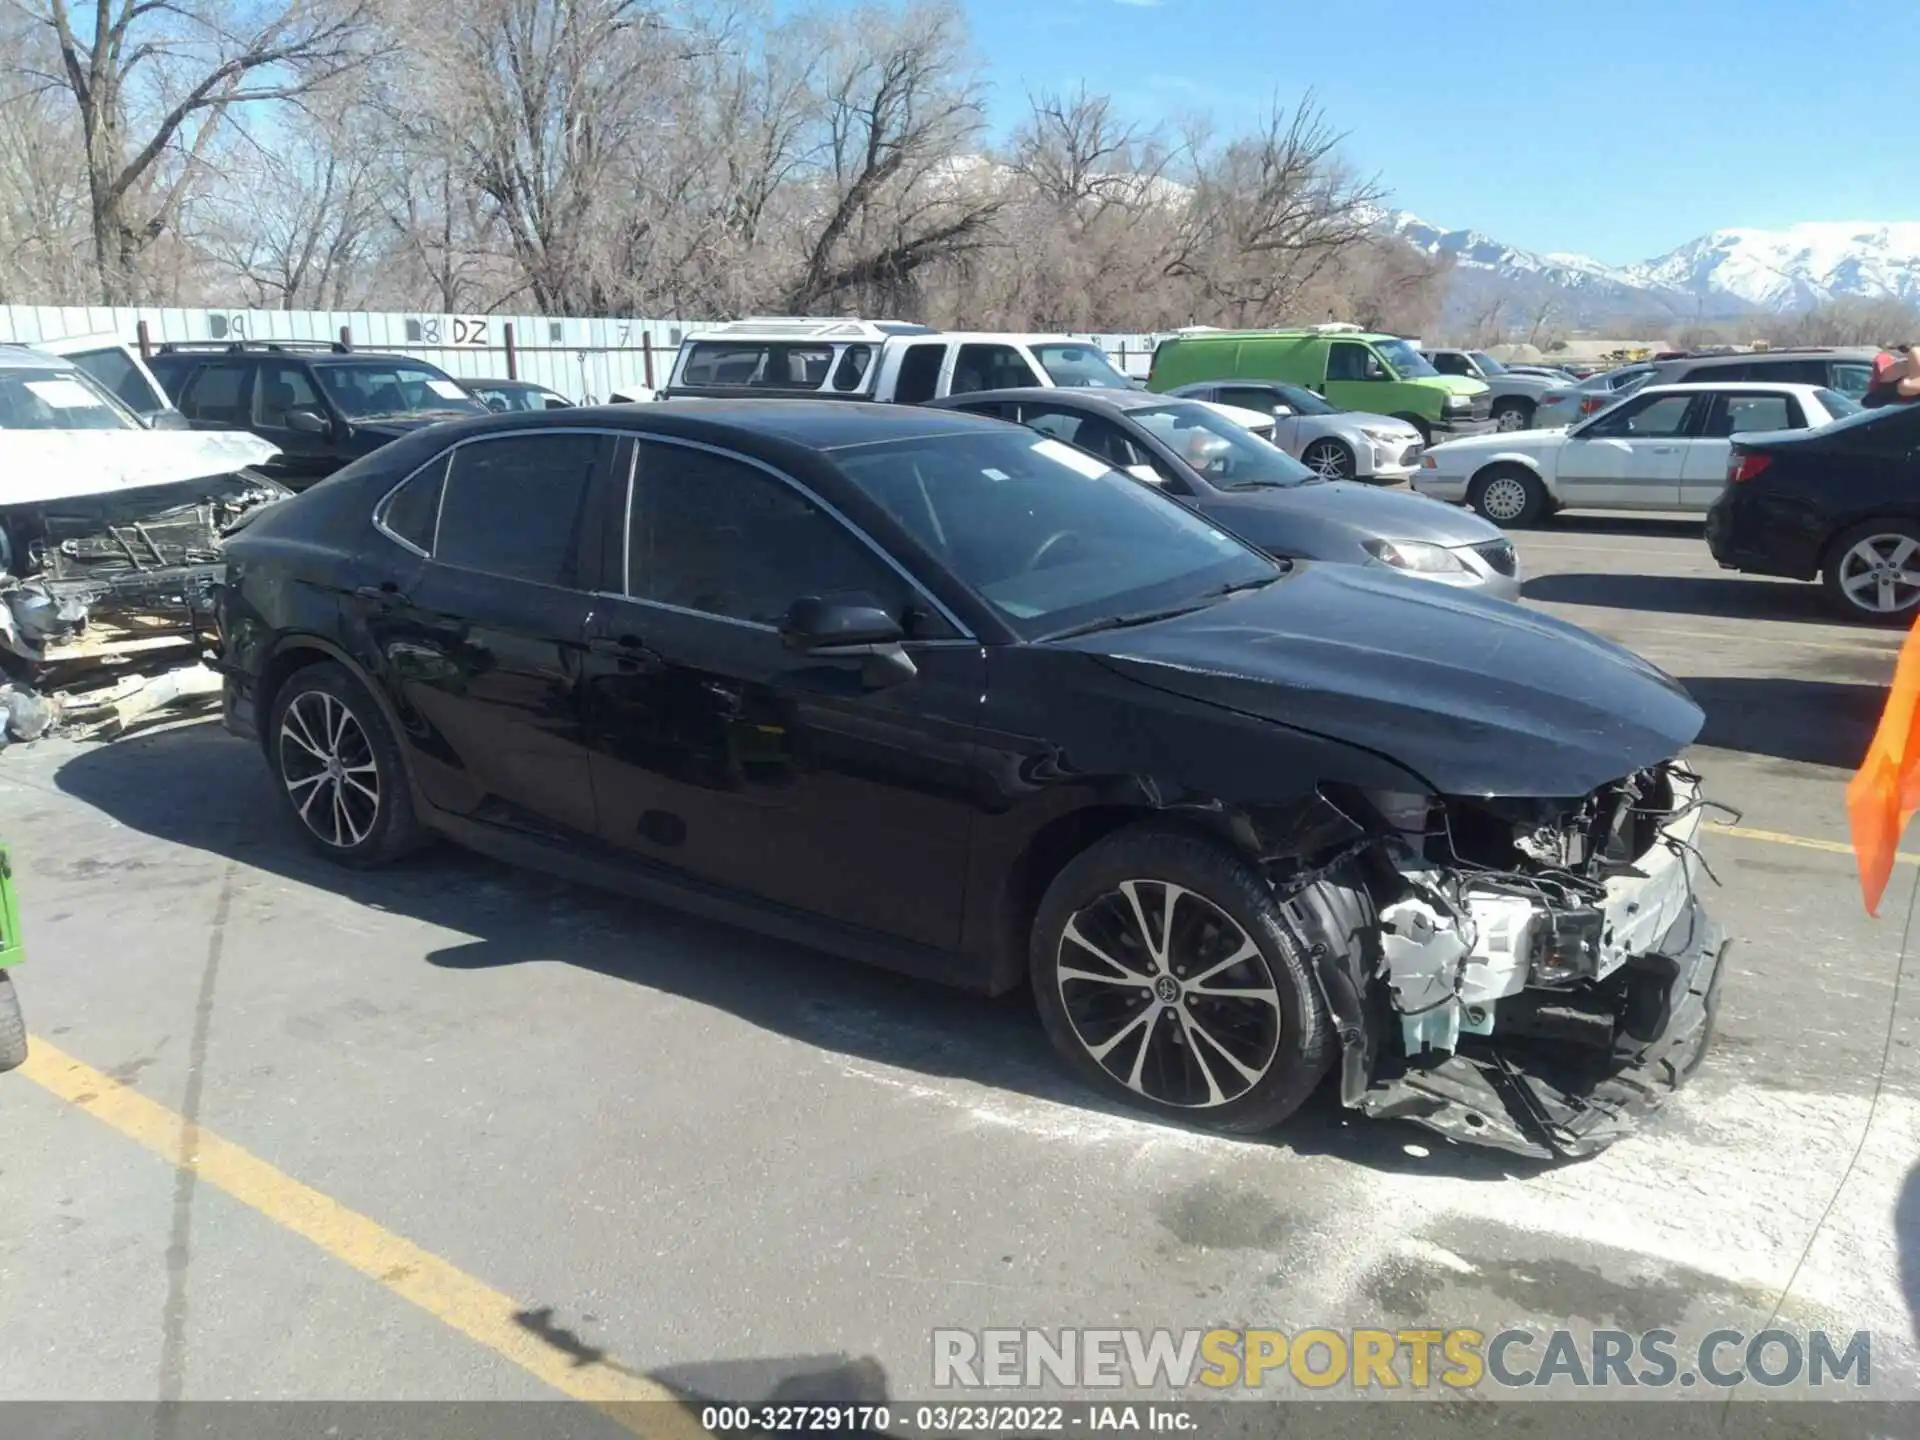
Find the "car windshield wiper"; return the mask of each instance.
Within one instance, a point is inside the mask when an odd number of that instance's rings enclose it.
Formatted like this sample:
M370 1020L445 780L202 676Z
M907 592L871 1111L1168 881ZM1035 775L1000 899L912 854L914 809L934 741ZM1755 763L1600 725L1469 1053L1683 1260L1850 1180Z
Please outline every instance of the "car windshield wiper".
M1051 641L1155 622L1207 608L1225 596L1245 590L1262 588L1278 579L1276 574L1243 581L1230 582L1214 588L1187 602L1153 610L1101 617L1042 636L1042 640Z

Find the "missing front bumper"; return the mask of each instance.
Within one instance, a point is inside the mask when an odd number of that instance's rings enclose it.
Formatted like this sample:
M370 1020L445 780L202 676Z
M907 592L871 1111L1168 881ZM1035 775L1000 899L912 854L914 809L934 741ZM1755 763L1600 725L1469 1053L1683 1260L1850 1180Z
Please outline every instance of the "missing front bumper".
M1651 1039L1608 1057L1549 1040L1466 1036L1458 1053L1418 1061L1396 1076L1378 1079L1360 1098L1358 1108L1372 1118L1409 1120L1454 1139L1541 1159L1575 1158L1596 1153L1635 1128L1693 1074L1711 1042L1729 939L1693 898L1648 959L1669 975L1662 1023Z

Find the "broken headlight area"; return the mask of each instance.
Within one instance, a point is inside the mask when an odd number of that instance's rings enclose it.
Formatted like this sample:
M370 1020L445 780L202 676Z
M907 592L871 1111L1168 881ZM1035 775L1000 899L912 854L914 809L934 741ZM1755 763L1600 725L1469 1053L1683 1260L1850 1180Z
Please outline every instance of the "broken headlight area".
M1378 913L1377 950L1364 958L1372 1063L1365 1091L1344 1097L1370 1115L1414 1120L1456 1138L1541 1157L1585 1155L1610 1144L1689 1075L1707 1046L1726 937L1700 904L1700 882L1708 876L1696 845L1705 809L1697 774L1667 761L1570 801L1471 799L1375 794L1364 796L1376 844L1367 856Z
M0 506L0 669L5 678L6 739L33 739L57 721L97 734L114 734L136 714L218 687L198 662L211 637L216 589L224 576L220 536L244 517L292 492L266 477L244 470L232 474Z

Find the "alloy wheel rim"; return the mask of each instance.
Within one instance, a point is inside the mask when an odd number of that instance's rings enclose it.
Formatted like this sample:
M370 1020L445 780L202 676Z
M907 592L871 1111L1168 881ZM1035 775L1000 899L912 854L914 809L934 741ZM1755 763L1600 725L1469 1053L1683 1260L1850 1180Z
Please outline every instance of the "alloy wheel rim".
M1323 442L1313 447L1310 453L1309 468L1323 478L1334 480L1347 478L1348 469L1343 451L1336 445Z
M1082 1048L1110 1077L1148 1099L1177 1108L1212 1110L1245 1096L1268 1075L1278 1058L1282 1021L1278 989L1266 958L1240 925L1205 897L1167 881L1127 879L1071 915L1058 944L1055 982L1068 1022Z
M1482 495L1483 508L1489 516L1497 521L1508 521L1514 519L1524 510L1527 499L1525 487L1518 481L1508 477L1499 477L1489 481L1483 488Z
M320 841L336 849L351 849L367 840L378 820L381 806L380 776L365 729L342 701L324 691L307 691L295 697L282 714L278 738L282 780L301 820Z
M1901 534L1885 534L1866 537L1849 549L1841 563L1839 574L1840 588L1852 605L1868 613L1892 614L1912 607L1920 598L1920 541Z
M1513 409L1503 409L1496 418L1497 428L1502 431L1516 431L1524 428L1525 420L1520 411Z

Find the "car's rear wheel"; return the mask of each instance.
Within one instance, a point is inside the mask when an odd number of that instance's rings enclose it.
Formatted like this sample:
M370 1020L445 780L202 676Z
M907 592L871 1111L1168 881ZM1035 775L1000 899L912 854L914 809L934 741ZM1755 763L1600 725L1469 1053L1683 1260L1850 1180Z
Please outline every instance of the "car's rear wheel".
M5 970L0 970L0 1072L10 1071L25 1063L29 1052L29 1043L23 1016L11 978Z
M1334 1042L1325 1012L1306 965L1311 942L1299 917L1278 905L1263 878L1230 851L1200 835L1147 825L1125 829L1098 843L1065 867L1046 892L1031 934L1030 965L1038 1006L1051 1040L1074 1068L1096 1087L1156 1114L1225 1131L1254 1132L1279 1124L1307 1098L1330 1064Z
M1493 417L1497 429L1503 431L1515 431L1527 429L1533 422L1535 408L1533 404L1524 400L1507 400L1494 408Z
M1301 462L1323 478L1330 480L1351 480L1356 472L1355 454L1342 442L1332 439L1319 439L1307 446L1300 456Z
M1538 477L1518 466L1499 466L1482 472L1474 478L1468 493L1468 503L1481 516L1502 527L1522 527L1537 523L1550 509L1550 498Z
M1889 624L1909 622L1920 607L1920 526L1905 520L1868 521L1840 535L1829 547L1822 579L1832 606L1850 618Z
M371 867L394 859L416 846L420 834L398 745L377 703L361 682L341 665L325 661L291 675L274 698L268 734L270 760L282 793L306 842L329 859L352 867Z

